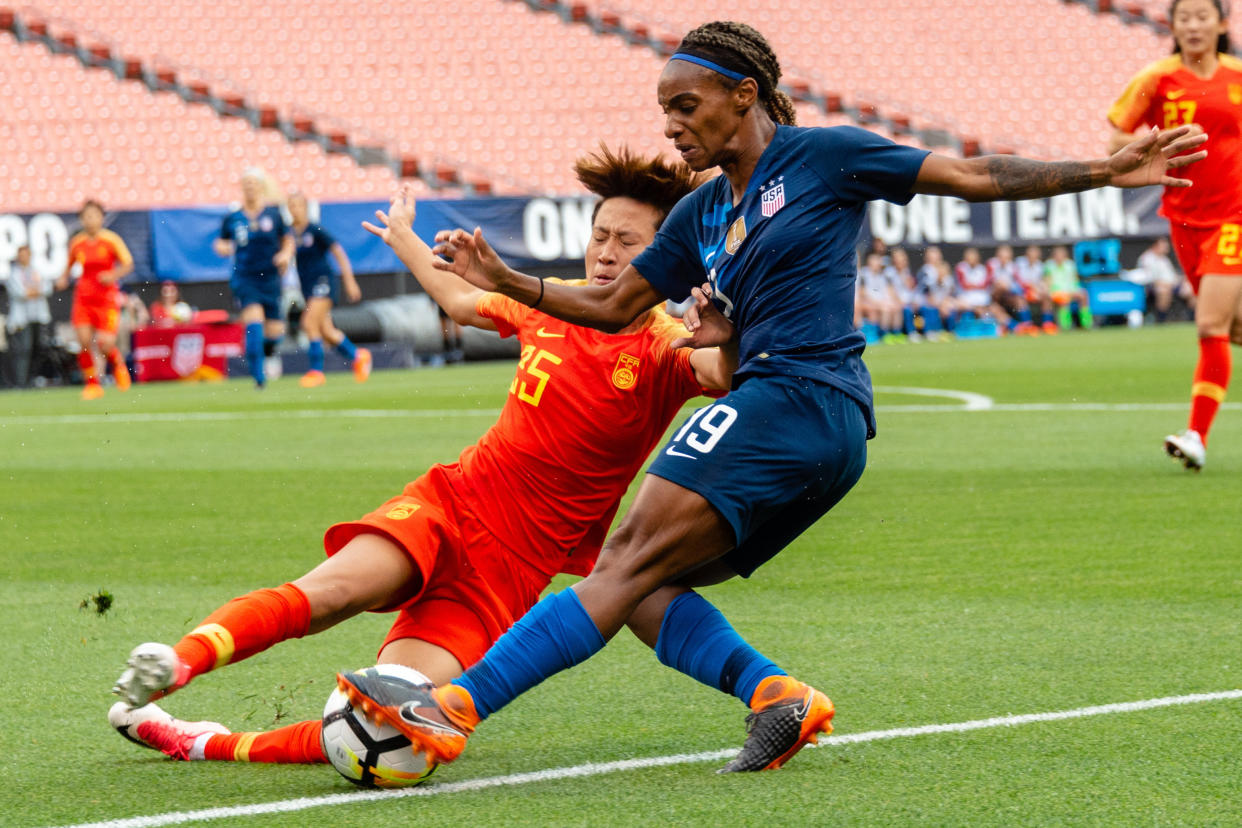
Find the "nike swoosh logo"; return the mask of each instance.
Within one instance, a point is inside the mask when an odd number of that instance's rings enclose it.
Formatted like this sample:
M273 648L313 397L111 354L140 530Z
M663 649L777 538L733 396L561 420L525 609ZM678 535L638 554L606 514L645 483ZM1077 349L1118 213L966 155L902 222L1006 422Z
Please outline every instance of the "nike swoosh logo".
M1230 266L1234 266L1242 262L1242 258L1230 258L1228 257L1223 259L1223 264Z
M671 446L666 449L666 455L681 457L691 459L698 459L695 455L688 454L677 450Z
M1186 94L1187 90L1181 89L1183 90L1173 90L1166 93L1166 97L1170 100L1176 100L1180 98Z
M413 725L456 735L461 735L460 731L450 725L432 720L417 713L418 707L416 702L408 702L399 707L399 715L405 721Z
M564 333L547 332L545 328L541 327L536 333L538 337L549 338L563 338L567 335Z

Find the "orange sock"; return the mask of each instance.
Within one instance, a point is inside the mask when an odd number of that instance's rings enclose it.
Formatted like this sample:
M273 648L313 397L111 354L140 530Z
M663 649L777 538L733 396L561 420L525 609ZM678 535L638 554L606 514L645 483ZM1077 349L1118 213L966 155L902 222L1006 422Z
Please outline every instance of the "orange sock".
M107 355L108 360L112 366L114 376L117 382L118 387L123 390L129 387L131 379L124 358L119 349L114 347Z
M290 764L310 764L327 762L321 747L322 722L318 720L309 720L267 732L251 732L212 736L205 745L204 753L206 760Z
M273 589L262 589L234 599L210 614L199 626L184 637L173 647L179 658L188 668L187 675L178 677L177 687L194 677L229 663L236 662L262 651L281 641L304 636L308 632L311 615L308 599L298 587L288 583Z
M1231 362L1230 341L1226 335L1200 338L1200 355L1194 376L1189 427L1198 432L1206 445L1209 430L1225 396L1231 373Z
M84 349L79 352L77 359L78 364L82 372L85 382L89 384L98 382L96 371L95 361L89 349Z

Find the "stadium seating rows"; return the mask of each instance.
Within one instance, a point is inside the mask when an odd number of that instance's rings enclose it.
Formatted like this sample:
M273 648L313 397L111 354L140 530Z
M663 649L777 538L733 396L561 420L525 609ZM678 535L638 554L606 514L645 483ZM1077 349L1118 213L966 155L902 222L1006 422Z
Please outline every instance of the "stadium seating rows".
M197 0L167 0L135 14L129 0L38 0L22 9L61 29L107 42L116 54L175 69L179 79L242 92L249 104L274 104L284 117L306 117L428 163L466 170L491 180L495 192L571 192L577 189L569 169L572 159L604 139L650 152L667 149L652 89L664 60L651 49L509 0L460 0L452 15L476 22L467 38L444 33L431 14L408 13L393 19L391 4L373 0L272 3L248 0L203 4ZM820 93L838 91L850 106L868 104L908 116L917 128L942 128L978 138L984 145L1048 157L1099 155L1108 132L1102 115L1131 73L1169 48L1151 29L1055 0L1009 0L1005 3L964 3L959 0L834 0L829 9L808 0L782 2L776 15L769 0L736 0L728 15L757 22L780 54L788 77L805 79ZM143 88L0 34L0 66L15 67L0 84L16 115L0 127L28 164L13 163L2 185L7 203L65 207L89 190L120 206L228 199L241 164L262 163L286 187L302 187L323 198L366 198L389 192L396 177L384 167L359 168L351 159L216 115L206 107ZM670 4L632 0L625 9L592 0L580 6L597 18L604 13L674 38L720 11L706 0ZM849 122L847 117L800 104L800 122L816 125Z
M303 187L322 200L385 196L395 185L394 173L383 167L360 167L349 157L327 154L318 146L308 142L291 143L275 131L256 131L239 119L224 119L202 104L188 104L171 92L154 93L139 83L119 80L107 71L86 69L71 56L53 55L35 44L18 44L10 35L0 32L0 100L4 100L5 115L0 121L0 144L6 149L0 162L0 202L6 210L75 208L88 193L112 207L226 202L237 197L239 171L248 164L260 164L285 185Z

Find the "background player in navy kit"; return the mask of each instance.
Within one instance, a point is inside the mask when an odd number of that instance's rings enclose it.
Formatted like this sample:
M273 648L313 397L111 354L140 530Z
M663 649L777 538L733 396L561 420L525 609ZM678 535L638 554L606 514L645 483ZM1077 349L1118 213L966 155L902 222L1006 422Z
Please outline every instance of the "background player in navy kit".
M834 506L860 477L874 423L870 378L861 359L863 337L853 326L855 243L870 199L907 202L916 193L951 195L975 201L1041 197L1105 186L1186 185L1166 172L1206 156L1204 152L1173 158L1204 143L1185 128L1147 134L1104 161L1046 163L1008 156L958 160L895 144L858 128L797 129L792 101L777 89L780 66L764 38L748 25L709 23L687 34L660 77L659 101L666 114L665 133L693 170L721 167L723 173L678 203L650 246L608 286L569 287L545 283L505 267L477 230L438 233L438 266L564 320L614 330L660 299L697 298L686 319L694 347L718 344L734 332L698 286L705 279L738 333L739 363L729 395L692 415L653 462L626 517L608 540L591 576L536 605L463 676L441 687L400 692L356 676L338 676L338 683L370 716L395 725L440 762L455 759L478 722L545 678L592 656L663 584L707 584L735 575L748 576ZM827 727L833 707L827 696L771 667L755 692L746 743L724 771L776 768ZM706 677L727 673L699 628L700 609L674 601L664 615L656 652L674 664L694 663Z
M342 287L349 302L356 304L362 297L345 250L320 224L310 222L308 200L302 193L292 193L287 200L296 253L297 270L306 307L301 317L301 327L308 339L309 370L300 380L301 387L314 387L324 384L324 341L330 343L344 357L351 362L356 380L363 383L370 374L372 360L370 352L364 348L357 348L344 333L334 326L331 315L332 307L338 302ZM329 255L335 260L339 269L339 277L328 262Z
M264 357L273 353L285 330L281 310L281 289L280 276L293 258L295 245L278 207L266 203L266 177L260 169L249 168L241 175L242 206L225 217L219 238L214 241L215 252L223 257L232 255L234 259L230 285L245 328L245 355L250 374L260 388L265 384Z

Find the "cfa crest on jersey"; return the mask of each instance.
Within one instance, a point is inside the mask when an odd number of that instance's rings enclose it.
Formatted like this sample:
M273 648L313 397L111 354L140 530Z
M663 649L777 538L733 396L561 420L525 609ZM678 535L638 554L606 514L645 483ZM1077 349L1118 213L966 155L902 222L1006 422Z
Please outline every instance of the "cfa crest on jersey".
M629 390L636 384L638 367L640 362L639 358L628 354L622 353L618 358L612 376L612 383L621 390Z
M392 520L403 520L408 518L420 508L422 504L414 503L402 503L394 506L386 513L385 518Z
M740 216L730 227L727 234L725 247L728 254L731 255L735 254L747 236L747 230L744 216Z
M1228 86L1228 95L1231 102L1235 105L1242 104L1242 84L1230 83Z

